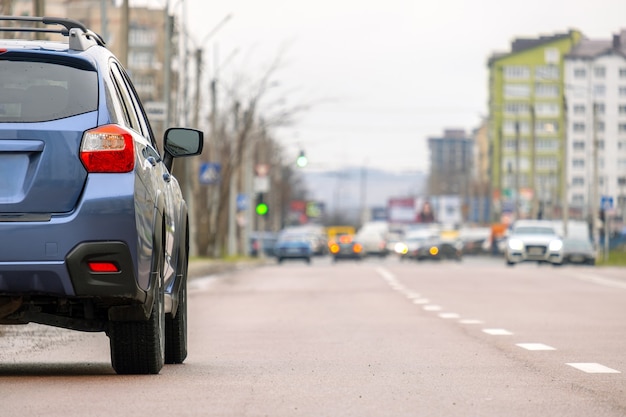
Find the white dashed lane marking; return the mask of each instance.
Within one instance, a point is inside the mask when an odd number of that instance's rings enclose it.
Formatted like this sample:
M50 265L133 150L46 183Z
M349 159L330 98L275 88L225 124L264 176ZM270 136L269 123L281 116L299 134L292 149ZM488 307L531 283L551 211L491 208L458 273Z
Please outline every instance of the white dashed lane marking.
M485 323L481 320L475 319L463 319L458 321L460 322L458 323L465 324L481 324Z
M513 335L513 333L505 329L495 328L489 328L487 329L483 329L483 332L488 334L491 335Z
M421 305L423 310L435 312L443 309L440 305L430 304L430 299L422 298L420 294L408 289L398 282L393 274L384 268L377 268L377 271L389 285L393 289L402 293L415 304ZM565 363L568 365L583 372L593 374L619 374L622 372L597 363ZM626 289L626 284L621 282L617 282L599 277L580 274L576 278L583 280L603 285L617 288ZM555 351L556 348L540 343L517 343L516 346L531 351ZM495 336L509 336L515 333L501 328L485 328L481 330L487 334ZM485 323L481 320L475 319L462 319L457 322L465 325L481 324ZM457 319L461 316L456 313L448 313L444 312L437 315L443 319ZM203 288L205 283L200 285L196 284L196 289Z
M547 351L556 350L556 349L550 346L540 343L518 343L516 345L527 350L534 351Z
M613 369L597 363L567 363L567 365L571 366L577 369L587 373L621 373L620 371Z
M455 313L440 313L439 316L440 318L447 319L457 319L461 316L459 314Z

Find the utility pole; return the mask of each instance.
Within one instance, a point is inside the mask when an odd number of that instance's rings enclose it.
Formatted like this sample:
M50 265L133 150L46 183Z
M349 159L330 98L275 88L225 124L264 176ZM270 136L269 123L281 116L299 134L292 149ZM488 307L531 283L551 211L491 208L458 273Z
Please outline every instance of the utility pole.
M563 110L564 114L563 139L561 157L561 180L562 202L562 219L564 236L568 237L569 207L568 178L568 153L567 130L567 101L565 95L563 95Z
M599 212L600 208L599 187L599 177L598 154L597 125L597 103L593 102L592 136L593 158L593 171L592 198L591 210L592 212L592 229L594 245L597 251L599 247Z
M128 59L128 53L129 15L129 0L123 0L121 11L120 39L119 60L123 67L127 69Z
M532 103L530 106L530 127L531 131L530 142L531 149L530 168L530 178L529 180L532 193L531 208L531 218L536 219L538 215L538 199L536 183L536 129L535 124L536 122L534 106Z
M515 208L514 206L515 220L520 220L520 213L519 206L520 200L519 196L520 174L520 124L519 120L516 120L515 125L515 166L516 164L515 170L514 191L515 195L514 200Z

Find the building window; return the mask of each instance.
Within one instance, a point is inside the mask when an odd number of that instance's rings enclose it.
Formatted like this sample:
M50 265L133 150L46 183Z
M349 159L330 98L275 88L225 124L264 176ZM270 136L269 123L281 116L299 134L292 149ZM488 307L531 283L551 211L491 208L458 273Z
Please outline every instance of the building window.
M573 194L572 197L572 201L573 205L580 206L584 206L585 203L584 196L583 194Z
M596 103L595 105L595 109L597 114L605 114L605 104L603 103Z
M538 139L536 143L536 148L537 150L546 151L557 151L559 148L559 141L555 140L547 139Z
M554 121L539 121L535 123L535 133L540 134L554 134L558 133L558 122Z
M619 105L618 110L619 114L626 114L626 105Z
M626 67L621 67L623 68L619 68L619 78L626 78Z
M601 79L605 78L606 72L606 71L605 67L595 67L594 70L594 77L597 78L601 78Z
M545 62L551 64L555 64L559 63L560 58L560 54L558 49L556 48L546 48L544 51L544 56Z
M620 86L618 90L618 92L619 96L624 97L626 97L626 86Z
M505 79L510 80L524 80L528 79L530 75L530 69L526 66L504 66L504 75Z
M515 115L528 114L530 106L526 103L521 103L509 102L505 104L505 113L511 115Z
M541 169L547 169L556 170L558 167L558 162L556 158L554 157L538 157L536 160L536 168Z
M595 97L603 97L605 94L605 86L600 84L596 85L595 84L593 90L594 96Z
M597 140L596 143L597 149L600 150L604 150L604 146L605 144L604 140Z
M537 83L535 86L535 95L538 97L559 97L559 86L557 85Z
M538 116L559 116L560 108L559 104L555 103L538 103L535 107L535 111Z
M585 164L585 163L584 159L573 159L572 162L572 166L575 168L584 168Z
M620 123L618 126L618 132L621 133L626 133L626 123Z
M624 158L619 158L617 162L617 168L622 172L624 172L626 169L626 159ZM625 184L622 184L618 182L618 185L622 186ZM622 179L621 177L620 179Z
M506 120L503 125L503 133L507 135L516 135L516 124L519 124L519 133L524 135L530 133L529 125L528 121L522 121Z
M530 89L529 85L525 84L506 84L504 87L504 93L505 97L530 97Z
M583 141L574 141L573 144L573 149L576 150L584 150L585 148L585 142Z
M574 114L584 114L585 112L585 105L583 104L576 104L573 106L573 110Z
M572 180L572 185L575 186L584 186L584 177L573 177Z
M560 77L559 68L555 65L550 65L546 66L539 66L535 67L535 78L541 79L552 80L558 80Z
M579 79L584 78L586 78L586 69L584 68L575 68L574 71L574 77Z
M626 150L626 140L621 140L617 142L618 151L619 150Z
M581 122L576 122L572 125L574 133L575 132L584 132L585 130L585 124Z

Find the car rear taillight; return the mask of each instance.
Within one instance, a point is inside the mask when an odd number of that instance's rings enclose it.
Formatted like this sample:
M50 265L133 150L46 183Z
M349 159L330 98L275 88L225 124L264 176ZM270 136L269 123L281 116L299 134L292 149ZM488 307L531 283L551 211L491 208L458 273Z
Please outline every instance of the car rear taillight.
M84 132L80 150L80 158L87 171L91 173L123 173L132 171L134 168L135 159L133 138L129 131L117 125L105 125Z
M95 262L88 262L88 266L91 272L102 273L111 273L120 272L119 267L115 263L111 262L104 262L98 261L100 262L93 261Z

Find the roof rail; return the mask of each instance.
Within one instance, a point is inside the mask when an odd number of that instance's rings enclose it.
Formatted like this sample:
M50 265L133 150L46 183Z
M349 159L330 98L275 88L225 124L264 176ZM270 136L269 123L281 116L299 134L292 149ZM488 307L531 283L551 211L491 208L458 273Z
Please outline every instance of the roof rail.
M0 16L0 21L21 22L30 22L41 23L45 25L51 25L62 26L62 28L49 28L37 27L15 26L0 26L0 32L19 32L42 33L54 33L69 37L69 43L70 49L79 50L85 50L89 47L95 45L105 46L105 42L101 36L90 30L83 24L76 20L66 18L48 17L20 16Z

